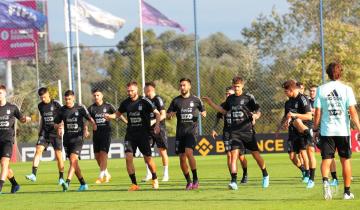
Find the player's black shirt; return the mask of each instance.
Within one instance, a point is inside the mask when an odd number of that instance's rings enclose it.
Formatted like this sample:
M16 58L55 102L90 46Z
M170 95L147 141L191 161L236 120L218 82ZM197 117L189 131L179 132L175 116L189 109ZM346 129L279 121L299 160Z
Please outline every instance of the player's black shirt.
M163 110L165 110L165 104L162 98L158 95L155 96L155 97L151 99L149 97L149 99L154 105L159 112ZM152 111L150 114L151 120L156 119L155 115ZM160 122L160 126L164 128L165 128L165 120L163 120Z
M90 120L91 117L86 108L82 105L75 103L73 107L69 108L65 105L61 107L58 114L55 118L54 122L57 124L62 122L63 120L64 124L64 139L70 139L79 137L83 137L84 118L88 120Z
M225 120L224 121L224 123L223 132L228 131L230 131L231 125L231 112L226 113L228 114L223 115L222 113L218 112L216 116L216 118L221 119ZM225 102L224 102L219 106L224 107Z
M55 134L57 133L54 127L54 120L59 111L60 107L61 109L61 105L58 101L54 100L52 100L48 103L40 102L38 105L38 109L40 113L41 117L42 124L41 131L45 131L47 133L51 134Z
M15 133L15 129L14 127L16 118L20 120L23 116L17 106L8 102L3 106L0 106L0 142L10 141L12 142L14 138Z
M253 132L252 116L251 112L255 112L259 111L260 108L255 99L254 96L248 93L243 93L242 95L238 96L234 94L228 96L224 104L223 108L231 114L231 131L252 132Z
M88 109L90 115L94 120L95 121L97 126L97 130L93 132L111 132L111 126L110 121L107 121L104 117L106 113L109 114L114 114L116 111L114 107L109 103L104 102L103 104L99 106L95 103L91 105Z
M150 114L152 111L153 113L156 108L152 102L148 99L144 97L139 96L137 100L133 101L129 98L125 99L120 105L119 109L117 110L121 113L126 113L127 115L128 122L127 127L127 133L129 134L133 134L146 133L150 132Z
M190 134L196 135L198 130L198 121L199 113L205 111L204 106L201 100L197 97L193 95L187 98L185 98L180 95L173 99L167 111L168 113L171 112L176 112L177 122L177 126L176 135L179 136Z
M285 115L283 116L286 116L289 112L301 114L306 114L307 112L311 112L310 103L308 98L304 95L300 93L294 98L289 98L289 100L285 102ZM289 133L298 133L295 127L293 127L292 122L289 127ZM303 121L303 122L306 126L311 127L311 121Z

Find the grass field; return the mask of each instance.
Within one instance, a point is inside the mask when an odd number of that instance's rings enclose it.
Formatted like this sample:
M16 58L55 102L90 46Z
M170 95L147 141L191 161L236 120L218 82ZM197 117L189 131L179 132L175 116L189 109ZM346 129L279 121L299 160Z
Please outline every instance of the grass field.
M248 155L248 164L249 180L248 184L239 186L239 191L231 191L227 189L229 177L225 163L225 156L217 156L197 157L200 182L200 189L195 191L184 191L185 182L179 167L178 159L173 156L170 160L170 181L166 183L160 183L160 189L156 191L152 190L150 183L140 183L141 191L133 192L127 192L130 181L127 175L124 159L109 160L109 170L113 178L110 183L99 185L93 184L98 174L98 169L94 160L86 160L80 162L84 177L89 185L89 191L83 192L76 192L79 185L77 179L73 180L69 192L61 193L61 188L56 184L58 175L55 162L41 162L38 172L38 180L35 184L25 180L24 175L31 171L31 162L12 164L17 180L21 185L21 190L15 194L9 194L11 184L7 181L3 190L4 194L0 195L0 209L173 209L294 209L360 209L360 200L356 196L360 196L360 154L354 154L352 159L354 180L351 189L356 199L351 201L342 201L343 185L341 181L338 192L334 199L330 201L323 200L320 173L319 168L316 172L316 185L314 189L307 190L300 180L300 174L298 169L291 165L286 154L264 154L270 178L270 187L266 189L261 189L261 172L257 167L253 159ZM135 163L137 167L137 180L141 179L146 171L142 159L136 159ZM156 158L156 162L159 166L157 175L162 176L162 168L160 164L160 158ZM340 165L338 165L338 175L341 180Z

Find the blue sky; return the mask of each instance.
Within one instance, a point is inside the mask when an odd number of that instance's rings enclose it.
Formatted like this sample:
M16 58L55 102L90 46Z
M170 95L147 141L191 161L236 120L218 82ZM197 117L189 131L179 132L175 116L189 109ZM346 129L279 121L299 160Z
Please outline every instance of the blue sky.
M200 37L203 38L215 32L221 32L233 39L240 39L240 32L242 28L250 26L252 21L260 14L269 14L274 6L279 13L284 13L288 11L288 3L284 0L197 0L198 16L198 32ZM138 0L85 0L85 1L126 20L126 24L117 34L115 39L111 40L96 36L90 36L80 32L79 42L87 45L115 45L126 35L139 25L138 8ZM194 33L193 14L193 0L147 0L145 1L159 10L168 17L180 23L187 29L184 33ZM65 43L66 37L64 31L64 19L63 0L48 0L49 37L51 41ZM158 34L170 28L144 25L144 29L152 28Z

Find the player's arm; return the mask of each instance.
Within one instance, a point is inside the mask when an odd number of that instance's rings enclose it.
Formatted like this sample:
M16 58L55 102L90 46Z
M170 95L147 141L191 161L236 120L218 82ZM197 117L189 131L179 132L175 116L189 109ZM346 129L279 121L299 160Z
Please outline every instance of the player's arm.
M295 113L289 112L287 115L288 118L297 119L299 119L303 121L307 121L312 120L312 113L311 111L309 112L304 113L306 114Z
M214 103L211 99L211 98L204 96L206 97L202 97L203 100L214 109L219 112L223 114L224 115L228 112L222 107ZM206 113L205 110L204 112Z
M216 130L220 121L221 120L223 115L220 113L219 112L216 116L214 124L212 130L211 135L215 140L215 137L219 134L217 134Z
M83 116L89 122L92 124L92 127L95 132L97 130L97 125L94 119L91 117L90 113L88 112L88 109L86 109L86 107L83 106L81 106L81 109L80 110L82 112ZM84 123L84 126L86 125L86 127L89 125L87 123ZM88 132L88 128L86 128ZM85 130L85 127L84 127L84 130Z
M166 118L170 120L171 119L175 116L177 111L176 112L175 100L174 98L170 104L166 113Z
M351 119L351 120L355 125L356 126L358 131L360 131L360 124L358 114L356 109L355 106L349 106L349 112Z
M16 106L15 105L14 116L22 123L26 123L31 122L31 117L23 115L20 111L18 107Z
M83 126L84 133L84 137L87 138L91 135L90 134L88 127L88 121L86 121Z
M160 127L161 115L160 113L156 108L153 112L155 115L156 120L154 130L155 134L161 133L160 132Z

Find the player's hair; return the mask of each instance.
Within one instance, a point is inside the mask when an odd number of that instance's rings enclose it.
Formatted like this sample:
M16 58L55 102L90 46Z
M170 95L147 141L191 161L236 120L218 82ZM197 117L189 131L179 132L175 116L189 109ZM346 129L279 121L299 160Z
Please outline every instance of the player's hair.
M5 90L6 92L6 86L2 84L0 86L0 90Z
M65 97L70 96L74 96L75 94L73 90L69 90L65 91L64 95Z
M299 89L301 86L305 86L304 85L302 82L298 81L297 80L296 85Z
M232 84L244 84L244 79L243 78L239 76L235 76L232 80Z
M97 88L93 88L91 92L93 93L91 94L93 94L97 92L101 92L100 93L102 92L101 89Z
M127 82L127 87L134 86L136 86L137 88L138 84L136 81L132 81L128 83Z
M179 82L180 83L184 81L186 81L190 83L191 85L191 80L188 78L181 78Z
M232 90L232 86L229 86L225 88L226 92L230 90Z
M148 82L147 83L146 81L145 86L153 86L151 87L156 88L156 84L152 81Z
M334 62L329 64L326 70L326 72L328 76L331 80L336 80L340 79L342 71L343 70L341 64L337 62Z
M312 84L311 86L310 84L310 89L313 88L318 88L318 85Z
M282 88L286 90L292 90L297 88L298 86L297 87L297 83L296 81L291 79L292 80L289 80L287 81L282 84Z
M38 95L41 96L48 92L48 89L46 87L42 87L38 89Z

